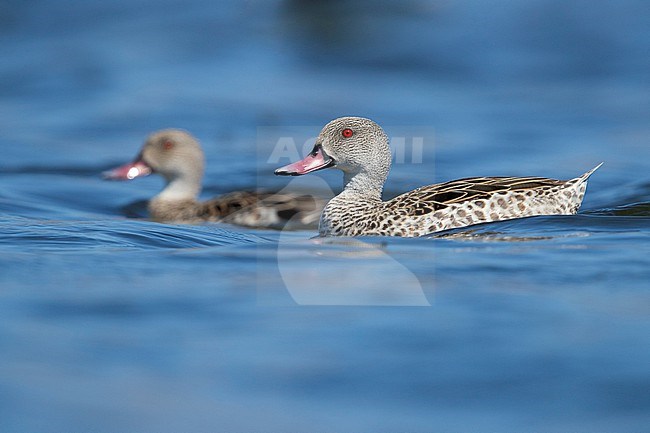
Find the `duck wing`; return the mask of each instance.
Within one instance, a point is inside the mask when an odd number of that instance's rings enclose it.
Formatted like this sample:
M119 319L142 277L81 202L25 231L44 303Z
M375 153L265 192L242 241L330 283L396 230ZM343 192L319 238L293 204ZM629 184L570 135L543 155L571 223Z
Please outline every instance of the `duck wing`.
M283 228L290 220L296 228L312 228L317 226L321 211L327 202L323 199L306 194L280 193L261 191L235 191L201 203L200 217L207 220L217 220L255 228Z
M565 181L539 177L475 177L455 180L443 183L421 187L396 197L386 203L388 207L395 209L410 216L420 216L446 208L453 204L459 204L472 201L488 199L497 193L536 190L540 191L563 186Z

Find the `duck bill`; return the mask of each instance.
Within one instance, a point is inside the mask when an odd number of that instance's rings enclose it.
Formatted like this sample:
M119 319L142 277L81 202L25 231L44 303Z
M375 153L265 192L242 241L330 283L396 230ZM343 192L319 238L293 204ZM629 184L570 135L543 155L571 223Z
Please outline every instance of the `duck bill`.
M308 156L301 160L277 169L275 171L275 175L292 176L298 176L326 168L331 167L335 164L335 161L325 153L320 145L316 145L313 150Z
M104 178L108 180L131 180L137 177L147 176L152 173L152 169L145 163L139 159L136 161L122 165L111 170L106 171L102 173Z

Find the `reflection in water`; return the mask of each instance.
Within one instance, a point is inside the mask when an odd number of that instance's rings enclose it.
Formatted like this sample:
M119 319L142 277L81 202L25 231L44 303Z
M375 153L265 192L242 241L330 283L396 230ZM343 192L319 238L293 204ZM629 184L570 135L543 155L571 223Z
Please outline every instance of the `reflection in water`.
M447 233L430 236L433 238L441 238L458 240L496 242L523 242L547 240L553 239L555 236L525 236L507 235L496 231L478 232L475 230L468 230L463 232L451 233Z
M650 217L650 202L642 202L638 203L634 203L620 206L612 208L608 208L598 211L594 214L606 215L621 216L649 217Z

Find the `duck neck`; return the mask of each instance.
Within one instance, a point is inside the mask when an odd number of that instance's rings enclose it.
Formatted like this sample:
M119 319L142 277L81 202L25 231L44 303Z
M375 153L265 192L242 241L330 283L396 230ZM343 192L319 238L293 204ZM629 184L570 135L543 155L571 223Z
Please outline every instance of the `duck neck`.
M201 190L201 175L192 174L190 175L180 175L169 179L166 187L153 199L160 200L169 201L192 200L196 200Z
M381 201L383 186L386 179L386 175L373 175L365 171L354 173L344 172L344 190L339 196L360 198L372 201Z

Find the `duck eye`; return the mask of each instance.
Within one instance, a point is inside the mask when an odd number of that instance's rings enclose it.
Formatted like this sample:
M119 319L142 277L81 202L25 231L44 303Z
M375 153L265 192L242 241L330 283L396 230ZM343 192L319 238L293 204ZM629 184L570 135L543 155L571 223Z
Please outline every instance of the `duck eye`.
M163 144L163 148L166 150L170 150L174 145L172 141L164 141Z
M353 130L349 128L347 128L342 130L342 136L346 138L349 138L353 136Z

